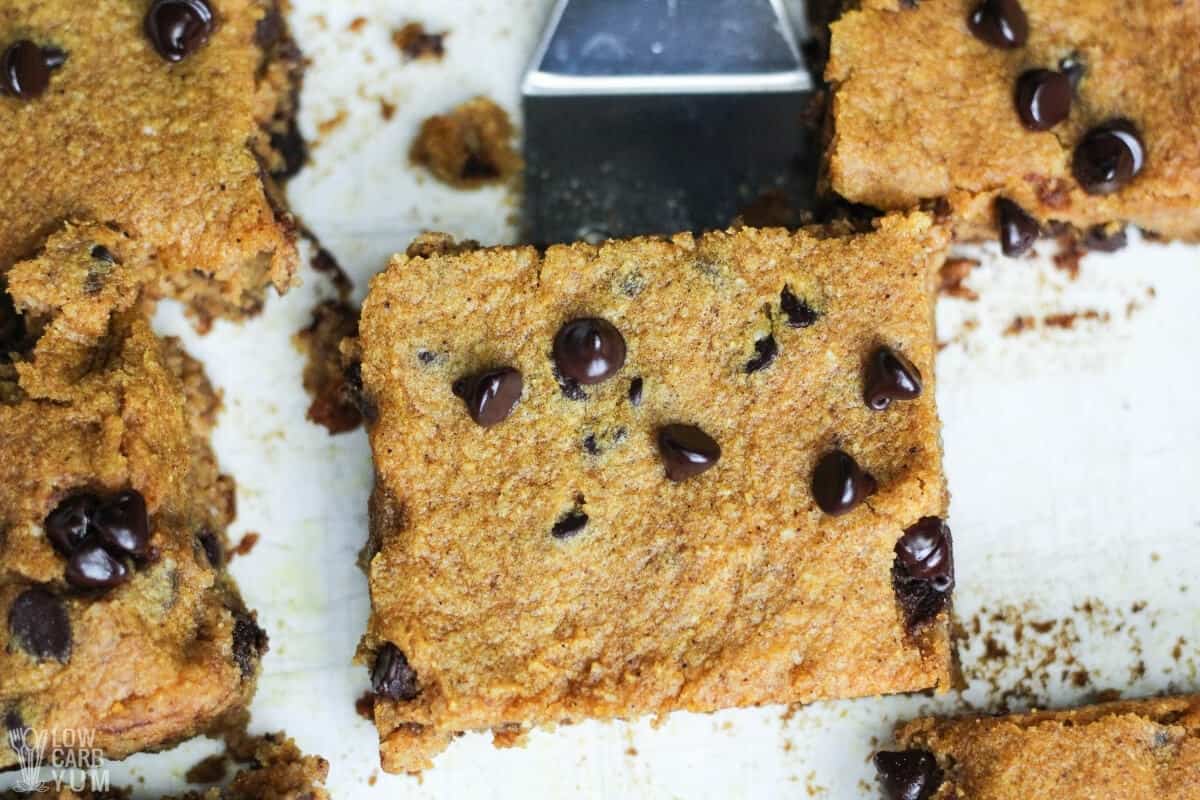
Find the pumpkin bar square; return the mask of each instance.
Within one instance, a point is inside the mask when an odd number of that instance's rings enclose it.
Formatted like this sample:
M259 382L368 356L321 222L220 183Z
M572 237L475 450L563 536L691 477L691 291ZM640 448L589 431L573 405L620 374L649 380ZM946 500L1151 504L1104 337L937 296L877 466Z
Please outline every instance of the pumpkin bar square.
M195 361L174 340L155 337L139 300L139 268L125 259L124 238L104 225L68 225L51 237L39 257L15 265L0 288L0 724L0 771L17 767L19 743L87 741L110 759L166 747L213 728L246 706L253 692L267 640L225 569L225 527L234 514L234 485L219 470L208 440L221 401Z
M1105 703L1071 710L1043 711L1001 716L974 716L950 719L924 718L899 726L896 737L900 750L882 751L874 757L884 797L894 800L947 800L954 798L993 800L1120 798L1124 800L1195 800L1200 797L1200 695Z
M128 253L154 259L151 292L183 300L203 325L214 316L243 317L260 309L268 284L283 292L291 285L297 264L295 221L285 208L277 181L300 167L303 157L294 121L302 64L279 7L264 0L98 0L82 3L65 0L6 0L0 4L0 151L5 155L0 184L0 275L19 260L31 257L65 220L87 219L110 226L129 237Z
M947 604L954 578L934 390L933 284L949 235L924 213L886 217L869 233L842 228L756 229L549 247L467 249L435 236L421 239L372 281L357 340L344 349L358 365L376 472L366 552L373 611L359 656L371 669L383 767L394 772L423 770L459 731L494 730L498 742L512 742L533 726L564 722L947 688L952 677Z
M1123 7L1116 28L1111 3L1056 0L862 0L832 25L832 42L826 77L833 89L827 164L830 187L847 199L883 209L904 209L925 201L944 201L962 238L986 238L998 234L1007 254L1026 252L1040 232L1055 232L1065 225L1080 231L1085 243L1100 249L1118 247L1127 222L1161 237L1200 241L1200 120L1200 48L1200 4L1170 0L1149 0Z

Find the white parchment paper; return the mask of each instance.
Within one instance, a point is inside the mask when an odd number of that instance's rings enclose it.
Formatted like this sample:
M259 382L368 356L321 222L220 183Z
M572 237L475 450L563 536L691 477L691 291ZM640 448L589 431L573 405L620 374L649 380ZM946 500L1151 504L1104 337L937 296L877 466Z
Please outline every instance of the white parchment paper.
M938 398L942 412L958 575L956 603L967 692L937 698L903 697L674 716L655 729L648 721L585 724L532 735L525 749L496 750L487 736L467 735L456 742L421 779L379 772L375 731L353 708L368 685L365 670L349 663L369 610L365 577L356 567L373 473L363 432L334 436L304 420L308 399L301 387L302 358L291 342L318 299L334 295L327 279L305 268L303 286L269 302L262 316L241 326L219 323L207 337L195 336L174 304L164 304L155 322L160 332L181 335L224 393L225 408L214 440L223 468L238 479L239 516L231 535L260 532L258 547L232 564L245 595L271 636L271 649L252 713L255 731L286 729L305 749L329 758L334 797L461 798L595 797L602 798L877 797L869 756L898 720L923 712L1082 702L1107 689L1132 697L1169 690L1200 690L1200 617L1195 580L1200 554L1200 249L1138 242L1116 255L1088 255L1076 280L1052 264L1050 243L1038 259L1005 260L990 246L971 253L983 261L966 281L979 300L943 298L939 304ZM549 10L549 0L293 0L292 25L311 63L303 98L303 129L314 141L311 165L290 184L291 204L353 277L360 300L370 276L422 229L438 229L491 244L512 240L514 201L500 188L462 193L425 178L407 164L407 149L421 119L482 93L518 114L518 80ZM186 769L218 747L204 739L111 766L111 780L149 796L180 789ZM410 20L448 33L444 61L404 63L390 32Z

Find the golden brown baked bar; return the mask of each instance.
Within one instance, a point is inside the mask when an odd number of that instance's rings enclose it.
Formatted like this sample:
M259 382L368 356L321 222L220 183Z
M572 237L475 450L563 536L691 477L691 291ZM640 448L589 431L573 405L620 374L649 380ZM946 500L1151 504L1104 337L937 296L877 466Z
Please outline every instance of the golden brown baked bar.
M86 737L109 758L164 747L207 729L249 701L267 641L224 569L225 527L234 514L233 481L219 473L208 439L220 401L200 368L174 341L157 339L138 305L138 267L125 261L124 237L101 225L68 226L52 237L41 257L16 264L9 273L11 295L0 294L0 393L0 719L9 733L26 730L38 735ZM18 759L7 738L0 742L0 770L15 766Z
M885 798L911 800L1029 800L1036 797L1057 800L1093 800L1104 798L1127 800L1195 800L1200 797L1200 695L1136 701L1114 702L1073 710L951 719L921 719L898 727L897 741L902 750L877 753L876 762Z
M490 729L507 742L531 726L578 720L945 688L951 677L946 615L952 568L933 381L932 285L949 237L924 214L888 217L863 236L832 228L740 230L548 248L453 249L426 238L373 280L360 325L361 374L377 474L367 554L373 613L359 656L372 667L383 767L391 772L424 770L458 731Z
M1122 5L1117 20L1112 3L1075 0L864 0L833 25L831 55L826 74L834 89L828 171L833 189L850 200L886 209L907 208L927 199L946 198L961 237L988 236L1003 221L1013 251L1027 249L1039 223L1062 222L1084 231L1111 223L1130 223L1166 237L1200 241L1200 102L1200 4L1158 0ZM1007 199L1031 219L996 206L999 198Z
M127 253L155 259L154 290L186 301L202 321L214 315L239 316L258 310L268 283L283 291L290 285L297 260L293 219L279 203L270 173L287 174L290 144L300 59L277 10L265 0L99 0L87 1L4 0L0 5L0 148L5 157L0 175L0 272L33 253L65 219L89 219L112 226L130 237Z

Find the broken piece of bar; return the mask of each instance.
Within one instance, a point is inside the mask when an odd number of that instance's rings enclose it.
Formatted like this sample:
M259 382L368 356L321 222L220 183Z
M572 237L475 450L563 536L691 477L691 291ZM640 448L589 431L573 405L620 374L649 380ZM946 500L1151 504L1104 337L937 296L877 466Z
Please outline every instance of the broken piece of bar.
M1006 252L1019 254L1052 222L1066 224L1086 233L1104 232L1109 223L1130 223L1164 237L1200 241L1200 104L1194 100L1200 90L1200 5L1172 0L1149 0L1128 8L1115 27L1111 3L1052 0L920 0L863 0L832 26L832 48L826 76L834 89L827 173L833 189L847 199L884 209L909 208L923 201L946 199L960 238L985 238L1001 228Z
M185 301L202 324L214 316L240 317L259 310L267 284L287 290L297 265L294 221L284 208L273 175L282 177L299 168L294 119L301 61L275 3L258 0L157 0L153 2L9 0L0 5L0 148L6 162L0 178L0 274L32 253L67 218L88 218L114 227L128 236L127 255L154 259L153 291Z
M508 742L533 726L571 721L949 688L951 677L948 613L953 567L934 393L933 289L949 236L924 213L884 217L873 232L852 235L848 228L755 229L551 247L467 249L433 238L419 241L372 281L356 343L376 471L367 551L373 612L359 657L371 667L383 767L392 772L424 770L457 732L489 729Z
M141 308L139 266L122 249L128 240L103 225L68 225L52 236L41 256L13 266L0 308L0 613L0 718L8 735L0 749L0 771L18 765L17 740L51 736L55 742L85 739L110 759L163 748L208 730L246 705L253 693L267 638L243 603L225 567L225 528L235 512L233 481L220 474L208 438L220 401L198 365L173 341L156 338Z
M1033 797L1057 800L1092 800L1099 797L1126 800L1195 800L1200 797L1200 695L1107 703L1065 711L1043 711L1003 716L977 716L949 719L923 718L900 726L895 737L901 750L880 752L874 757L882 790L887 800L950 800L955 797L976 800L1026 800Z

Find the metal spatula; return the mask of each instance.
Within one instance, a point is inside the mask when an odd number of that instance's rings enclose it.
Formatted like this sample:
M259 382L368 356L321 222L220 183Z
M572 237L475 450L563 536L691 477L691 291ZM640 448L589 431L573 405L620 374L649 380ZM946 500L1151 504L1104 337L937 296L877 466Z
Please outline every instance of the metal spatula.
M726 227L745 206L767 192L799 209L810 208L815 185L818 133L805 117L816 85L801 56L781 0L560 0L523 82L526 172L525 241L541 244L575 240Z

